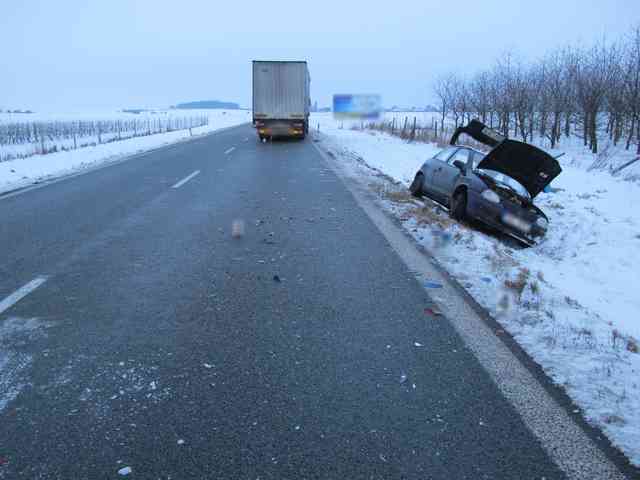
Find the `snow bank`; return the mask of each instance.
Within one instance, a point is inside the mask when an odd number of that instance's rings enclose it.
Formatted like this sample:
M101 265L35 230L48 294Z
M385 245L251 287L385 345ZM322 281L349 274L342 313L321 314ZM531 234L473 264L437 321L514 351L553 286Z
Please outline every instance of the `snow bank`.
M36 155L26 158L0 162L0 193L93 167L103 163L117 160L129 155L142 152L190 138L190 131L185 129L176 131L127 139L66 151L61 151L44 155ZM193 136L206 134L219 129L251 121L251 112L239 110L182 110L172 115L193 116L205 114L209 116L209 125L192 129ZM58 115L51 114L34 116L33 120L43 120L70 119L68 115ZM111 118L120 114L97 114L92 117L86 113L77 119L97 119ZM26 121L31 121L32 115L22 115Z
M372 182L371 170L357 165L356 158L402 184L389 196L389 183L381 188L384 206L397 215L416 240L426 246L439 261L514 337L583 410L586 418L603 429L609 437L636 465L640 465L640 357L637 351L640 334L640 271L635 260L640 249L640 209L635 208L636 199L640 198L640 184L614 177L605 170L586 171L598 158L588 158L580 146L569 148L561 159L563 173L553 182L554 192L540 195L535 201L551 219L547 236L536 247L523 249L508 241L450 220L444 209L429 201L415 203L405 191L420 165L440 149L433 145L411 144L379 132L355 131L334 121L330 115L314 115L312 126L320 125L322 144L342 160L353 164L354 172Z

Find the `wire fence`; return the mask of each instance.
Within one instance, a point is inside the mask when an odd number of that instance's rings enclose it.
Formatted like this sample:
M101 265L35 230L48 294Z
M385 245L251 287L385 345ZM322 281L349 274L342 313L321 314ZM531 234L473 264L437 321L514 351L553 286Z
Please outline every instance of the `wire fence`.
M131 119L52 121L14 122L0 123L0 161L5 161L37 155L41 155L61 151L67 151L132 138L200 127L210 124L208 116L196 117L174 117Z

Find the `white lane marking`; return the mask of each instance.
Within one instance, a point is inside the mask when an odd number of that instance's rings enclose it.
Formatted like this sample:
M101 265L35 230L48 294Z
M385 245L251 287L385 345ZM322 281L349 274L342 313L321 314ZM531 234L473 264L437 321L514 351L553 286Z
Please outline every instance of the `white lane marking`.
M201 171L197 170L192 173L172 186L172 188L176 189L181 187L182 186L190 180L199 174L200 172Z
M127 155L119 160L109 161L66 175L58 175L50 180L41 178L35 179L41 183L21 187L13 188L8 191L0 191L0 201L11 198L58 183L107 168L113 167L122 164L131 160L154 154L160 151L180 147L187 143L201 140L209 136L213 136L230 130L235 129L249 125L249 122L244 124L234 125L217 130L192 137L187 137L170 144L152 148L144 152Z
M235 150L235 147L232 147L228 149L223 153L226 155L230 153Z
M46 282L47 277L43 276L39 276L25 285L20 288L0 302L0 314L12 307L14 305L30 293L32 292Z

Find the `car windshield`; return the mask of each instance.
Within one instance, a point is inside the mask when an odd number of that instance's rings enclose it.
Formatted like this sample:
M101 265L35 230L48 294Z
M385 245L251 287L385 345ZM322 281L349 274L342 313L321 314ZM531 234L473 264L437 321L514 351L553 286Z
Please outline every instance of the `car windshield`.
M485 169L479 169L477 170L490 177L498 183L503 185L515 191L519 195L527 199L530 199L530 195L528 191L518 182L514 179L502 173L491 170Z
M514 179L502 173L493 170L485 169L477 169L478 165L484 157L484 154L476 151L472 159L472 163L473 169L479 171L483 174L491 178L498 183L511 189L521 196L529 200L532 198L524 186Z

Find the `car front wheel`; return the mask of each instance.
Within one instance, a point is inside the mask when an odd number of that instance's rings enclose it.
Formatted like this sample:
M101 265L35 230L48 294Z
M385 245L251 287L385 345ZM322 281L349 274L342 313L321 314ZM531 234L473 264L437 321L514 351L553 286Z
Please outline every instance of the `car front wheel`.
M414 179L409 188L411 193L415 197L419 198L423 196L423 191L424 175L421 173L417 173Z
M459 221L465 218L466 214L467 200L467 195L465 190L460 190L455 193L451 200L450 207L450 214L452 218Z

